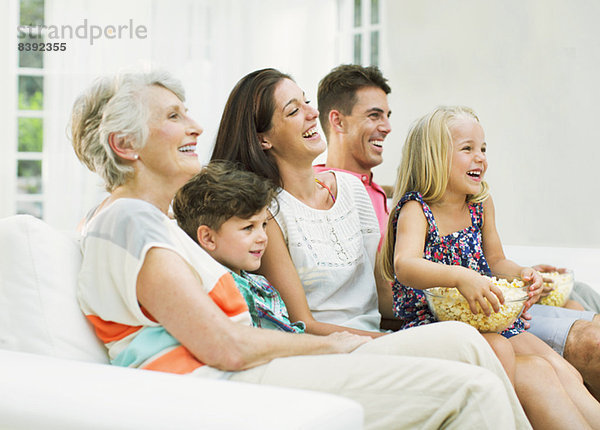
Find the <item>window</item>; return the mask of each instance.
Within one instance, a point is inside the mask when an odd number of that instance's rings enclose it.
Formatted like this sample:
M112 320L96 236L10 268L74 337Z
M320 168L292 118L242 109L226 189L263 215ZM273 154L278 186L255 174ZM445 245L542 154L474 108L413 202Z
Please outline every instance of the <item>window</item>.
M381 12L383 0L338 0L338 41L339 63L346 63L351 62L355 64L380 66L381 26Z
M39 32L40 26L44 24L44 0L19 0L19 26L28 26L26 31L18 32L18 43L23 43L17 51L17 95L16 106L17 140L14 144L16 169L16 180L14 193L15 199L15 212L19 214L30 214L42 219L44 215L43 153L44 146L44 52L35 48L43 42L43 35Z

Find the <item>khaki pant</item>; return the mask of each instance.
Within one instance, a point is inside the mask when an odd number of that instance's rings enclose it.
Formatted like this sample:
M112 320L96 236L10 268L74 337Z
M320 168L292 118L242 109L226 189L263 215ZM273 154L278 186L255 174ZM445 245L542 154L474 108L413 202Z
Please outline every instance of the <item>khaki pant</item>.
M459 323L446 322L427 325L387 335L363 345L351 354L303 356L276 359L269 363L246 371L236 373L231 377L233 381L272 385L326 392L350 398L360 403L365 411L365 428L370 429L494 429L531 428L508 379L500 363L485 340L472 327Z

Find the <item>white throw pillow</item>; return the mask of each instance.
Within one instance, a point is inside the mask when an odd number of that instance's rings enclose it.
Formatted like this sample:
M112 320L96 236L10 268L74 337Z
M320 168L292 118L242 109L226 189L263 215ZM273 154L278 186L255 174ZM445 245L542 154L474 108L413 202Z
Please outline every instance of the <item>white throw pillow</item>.
M76 231L70 234L57 231L44 222L29 215L18 215L0 219L0 348L80 360L107 363L107 353L80 309L76 297L77 278L81 262L81 253Z

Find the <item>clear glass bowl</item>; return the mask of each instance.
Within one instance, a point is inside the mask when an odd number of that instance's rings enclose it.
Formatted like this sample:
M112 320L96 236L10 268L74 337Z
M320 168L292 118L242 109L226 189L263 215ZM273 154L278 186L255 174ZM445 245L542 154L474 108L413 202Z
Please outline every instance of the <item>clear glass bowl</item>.
M565 305L572 291L574 283L573 270L567 270L563 273L555 272L540 272L543 278L547 278L552 279L553 282L544 282L544 286L553 286L554 290L547 296L540 298L537 304L561 307Z
M460 321L470 324L481 332L486 333L500 332L511 326L520 315L523 309L525 302L528 298L528 289L530 284L518 278L497 276L490 279L501 289L505 299L504 304L500 305L500 312L492 312L488 317L479 309L479 313L473 315L467 301L456 288L434 287L423 291L426 297L430 309L438 321Z

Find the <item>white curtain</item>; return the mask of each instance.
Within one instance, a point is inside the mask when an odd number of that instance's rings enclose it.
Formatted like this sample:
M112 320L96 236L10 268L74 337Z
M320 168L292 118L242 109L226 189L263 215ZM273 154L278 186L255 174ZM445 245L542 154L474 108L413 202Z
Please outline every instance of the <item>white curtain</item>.
M47 161L47 192L45 218L53 226L64 229L71 229L86 212L102 200L105 194L99 177L87 171L74 156L67 133L70 111L77 96L97 76L133 67L143 68L158 67L165 68L182 80L186 89L187 105L191 113L205 131L199 140L199 153L203 162L208 160L224 104L231 89L243 75L257 68L275 67L292 74L316 104L316 87L319 79L335 65L335 51L334 47L336 7L335 0L311 0L303 2L280 0L182 0L175 2L167 0L144 1L46 0L46 25L68 26L96 25L100 27L124 25L146 26L147 38L130 38L127 30L120 39L99 38L90 43L90 39L67 39L67 52L47 54L45 98L47 102L47 119L45 123L45 146Z

